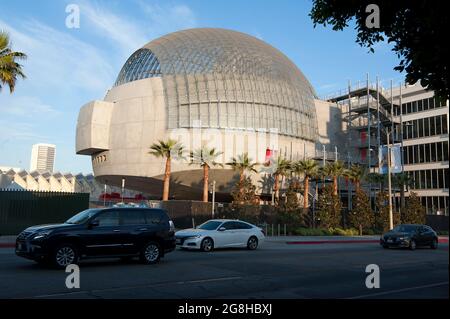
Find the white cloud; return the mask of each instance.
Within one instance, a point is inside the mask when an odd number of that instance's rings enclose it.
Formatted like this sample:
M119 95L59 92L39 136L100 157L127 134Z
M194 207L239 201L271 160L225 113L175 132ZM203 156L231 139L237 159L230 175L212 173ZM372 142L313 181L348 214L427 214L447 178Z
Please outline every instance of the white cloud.
M11 26L0 20L0 28L8 31L13 39L14 49L27 53L28 59L23 64L27 77L26 84L38 87L45 87L43 92L54 90L58 93L65 91L72 91L77 88L98 92L99 90L103 91L113 82L113 69L103 55L100 50L89 44L77 39L74 35L54 29L40 22L33 20L24 23L17 28Z
M91 2L81 2L80 6L81 18L81 28L83 28L83 23L87 22L88 26L96 32L100 36L108 38L126 59L133 52L150 41L162 35L182 29L192 28L197 25L197 21L193 12L187 5L152 5L139 0L137 2L143 14L139 17L135 16L131 17L117 13Z
M0 106L1 114L6 114L24 117L31 117L37 115L54 116L60 114L55 108L47 104L42 101L37 97L23 96L10 96L5 96L5 98Z
M80 5L81 22L80 27L83 28L84 18L87 18L87 22L89 26L100 35L108 38L113 41L113 42L118 49L127 55L140 47L148 41L146 37L145 30L136 22L129 22L136 20L133 18L128 18L122 15L118 15L103 7L91 3L83 2Z

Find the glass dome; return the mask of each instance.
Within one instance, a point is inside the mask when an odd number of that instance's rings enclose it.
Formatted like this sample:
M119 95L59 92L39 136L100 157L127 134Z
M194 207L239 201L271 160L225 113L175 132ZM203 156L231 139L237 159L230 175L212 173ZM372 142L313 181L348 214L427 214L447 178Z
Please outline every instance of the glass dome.
M221 29L201 28L175 32L152 41L134 53L126 62L120 72L115 84L116 86L137 80L153 77L162 77L168 114L168 128L192 127L197 124L203 127L254 130L277 130L280 134L298 137L313 141L317 140L317 123L314 102L315 93L313 87L299 69L283 53L266 43L254 37L235 31Z

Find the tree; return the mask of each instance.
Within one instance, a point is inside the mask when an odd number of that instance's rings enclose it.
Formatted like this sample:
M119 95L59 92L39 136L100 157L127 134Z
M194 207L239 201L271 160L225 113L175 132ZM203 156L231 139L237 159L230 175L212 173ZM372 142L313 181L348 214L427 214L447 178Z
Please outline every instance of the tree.
M279 200L279 187L280 177L286 176L290 170L291 168L291 163L289 160L285 159L281 156L279 156L276 163L274 164L276 165L274 173L274 185L273 189L275 196L276 199Z
M303 192L304 190L303 199L303 207L304 211L306 211L309 205L308 201L309 187L309 182L310 178L315 177L318 175L318 171L319 167L316 161L311 159L306 159L297 162L293 164L293 170L297 173L303 174L304 178L304 183Z
M333 186L329 185L324 188L319 196L317 208L317 215L318 221L321 227L332 228L340 226L341 218L341 213L342 205L340 200L338 196L334 194Z
M358 193L360 190L360 185L365 176L365 170L362 166L357 164L353 164L350 168L351 169L346 170L345 174L344 174L355 186L355 193Z
M368 229L373 227L375 219L374 213L371 208L369 198L365 192L359 189L358 188L353 199L353 206L351 211L348 216L349 221L352 227L359 229L360 235L362 235L364 230Z
M382 174L373 172L367 174L366 179L369 183L374 184L378 184L380 187L380 189L383 193L384 191L384 185L387 179L387 175Z
M0 92L3 84L9 86L10 93L13 93L16 83L18 77L26 78L22 70L22 66L15 60L23 60L27 57L24 53L16 52L11 49L11 45L9 35L4 31L0 31Z
M345 171L345 169L344 165L342 161L337 161L333 162L327 163L323 169L323 173L327 176L332 177L333 181L333 189L334 195L338 196L338 178L343 175L344 175Z
M168 200L169 194L169 189L171 169L171 161L173 157L177 157L182 158L183 154L183 148L182 144L178 143L178 141L171 139L169 139L166 141L159 140L158 143L155 143L150 146L150 150L149 154L159 157L166 158L164 178L163 179L163 193L162 200L164 201Z
M409 174L402 172L404 173L398 173L393 175L393 179L392 182L394 186L399 188L400 190L400 202L401 210L403 211L405 207L405 187L410 185L412 181L411 176L410 178Z
M375 205L377 209L377 212L375 216L375 228L380 231L388 231L390 226L389 217L389 201L388 192L381 191L377 193L375 200ZM394 226L400 224L400 214L397 212L393 212L393 222Z
M256 168L255 167L259 164L255 162L254 163L250 157L249 159L248 153L244 153L244 154L239 155L235 158L234 156L231 160L232 161L226 164L232 167L231 168L239 173L239 181L238 185L241 187L245 185L245 173L247 172L251 173L252 172L257 172ZM242 190L244 189L240 189L240 193Z
M413 1L369 0L353 0L349 1L327 0L313 0L313 5L310 15L315 25L331 25L333 30L338 31L348 27L350 22L355 21L357 33L356 41L360 46L369 48L369 51L374 52L374 45L378 42L386 41L394 44L392 49L400 59L400 63L394 69L400 72L406 71L406 81L412 84L420 80L421 85L435 91L438 96L446 99L450 97L448 60L449 52L448 46L442 44L449 38L446 14L442 12L447 12L446 1L435 1L431 2L424 0ZM379 9L379 27L367 27L367 20L372 11L366 12L368 4L376 4Z
M243 205L251 205L255 204L258 198L256 194L256 188L253 184L250 178L245 176L241 181L241 179L236 183L234 188L231 193L232 199L233 197L233 202L234 206Z
M407 199L405 209L401 213L401 222L405 224L426 224L426 213L425 209L422 205L420 199L415 192L411 192Z
M214 148L201 147L203 148L194 151L191 153L191 157L192 161L191 161L190 165L196 164L203 168L203 173L203 202L208 202L209 173L209 169L215 166L219 166L223 167L223 165L215 161L219 156L223 153L218 151Z

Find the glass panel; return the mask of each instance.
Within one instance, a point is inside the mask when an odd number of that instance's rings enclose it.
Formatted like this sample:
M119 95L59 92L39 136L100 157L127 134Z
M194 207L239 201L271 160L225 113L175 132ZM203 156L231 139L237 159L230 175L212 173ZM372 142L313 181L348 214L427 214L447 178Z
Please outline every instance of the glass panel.
M430 152L431 156L430 160L433 162L435 162L437 158L436 151L436 143L432 143L431 145L430 143Z

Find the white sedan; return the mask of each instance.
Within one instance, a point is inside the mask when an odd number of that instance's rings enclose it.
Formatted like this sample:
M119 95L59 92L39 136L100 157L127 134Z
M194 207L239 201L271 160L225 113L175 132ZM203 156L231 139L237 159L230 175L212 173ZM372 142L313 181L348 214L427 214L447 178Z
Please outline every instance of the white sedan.
M265 237L262 229L256 226L246 222L237 220L221 219L214 219L206 222L195 228L181 230L176 232L176 243L178 247L188 249L199 249L206 252L211 251L216 248L241 247L246 247L250 250L254 250L258 247L258 243L262 242Z

